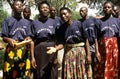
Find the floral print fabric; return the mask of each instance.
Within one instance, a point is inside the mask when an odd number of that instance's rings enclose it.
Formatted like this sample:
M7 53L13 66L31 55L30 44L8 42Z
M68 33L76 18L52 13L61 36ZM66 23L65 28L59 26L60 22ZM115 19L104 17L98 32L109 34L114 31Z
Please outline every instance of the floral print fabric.
M29 70L30 72L30 60L29 59L30 53L27 48L28 47L13 48L9 46L7 46L5 54L4 64L3 73L4 74L3 79L29 79L30 75Z
M91 65L86 64L86 53L84 47L76 47L72 48L70 47L66 47L65 49L65 53L63 63L64 61L63 74L63 78L61 79L92 79L92 72Z
M96 63L95 72L94 71L95 75L94 73L94 79L118 79L118 51L117 38L115 37L105 37L101 39L100 44L100 48L99 46L101 57L101 62L100 63Z

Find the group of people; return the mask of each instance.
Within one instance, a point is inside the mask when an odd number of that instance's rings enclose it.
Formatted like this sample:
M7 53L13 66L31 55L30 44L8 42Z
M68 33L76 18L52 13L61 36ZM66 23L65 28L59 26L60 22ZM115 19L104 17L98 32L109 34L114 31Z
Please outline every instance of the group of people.
M33 72L33 78L36 79L58 79L58 64L57 55L58 51L64 48L64 52L62 64L62 79L118 79L120 78L118 74L120 67L119 68L120 61L118 61L119 56L120 56L119 52L120 46L119 47L120 40L119 42L120 36L120 20L117 13L120 11L115 10L113 3L109 1L104 3L103 8L104 16L100 17L94 17L88 16L88 11L87 7L81 7L79 12L81 16L81 19L77 20L72 20L71 18L72 14L71 10L67 7L62 7L59 11L60 17L56 16L57 11L55 7L50 7L49 3L45 1L43 1L38 4L38 8L39 14L38 19L34 20L30 19L31 12L30 7L26 6L23 10L23 5L21 0L15 0L12 5L13 16L6 18L5 19L2 24L2 37L4 41L4 42L9 43L8 44L5 51L4 66L3 71L3 79L30 79L31 72ZM17 47L16 43L21 45ZM22 15L23 12L23 17Z

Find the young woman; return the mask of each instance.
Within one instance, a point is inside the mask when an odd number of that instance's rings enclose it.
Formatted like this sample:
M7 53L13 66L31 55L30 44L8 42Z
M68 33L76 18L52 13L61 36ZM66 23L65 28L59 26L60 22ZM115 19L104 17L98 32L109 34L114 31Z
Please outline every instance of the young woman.
M35 50L34 54L35 53L33 57L32 55L32 64L35 69L34 74L34 79L56 79L58 78L57 73L57 65L58 64L54 63L54 59L56 59L57 55L55 54L51 54L47 53L47 47L51 46L55 46L55 30L56 26L55 25L55 21L48 16L50 11L50 7L48 3L45 1L42 2L38 4L38 9L40 14L39 15L40 17L36 20L34 20L32 24L33 24L32 28L34 37L35 45Z
M29 37L31 34L31 29L30 31L31 26L29 21L22 18L21 14L23 6L22 8L22 4L23 5L21 1L19 0L15 0L12 6L13 14L14 15L10 17L5 19L2 25L2 34L3 40L7 43L8 43L7 47L6 47L4 63L3 75L3 79L27 79L27 78L29 79L29 74L30 64L29 55L30 55L27 44L31 43L29 42L25 44L24 45L23 42L24 40L24 44L26 40L31 40L31 38ZM32 50L31 53L33 53L33 48L30 50ZM23 45L18 46L16 45L21 44Z
M103 17L99 20L98 21L98 25L99 25L97 29L98 31L99 45L101 57L101 62L97 64L96 65L95 70L94 79L118 79L118 50L117 37L119 37L120 27L119 28L120 24L120 20L116 18L113 17L112 13L113 7L113 3L111 2L105 2L103 6L104 17Z
M26 6L23 10L23 17L28 20L31 21L32 21L30 18L31 14L31 10L29 6Z
M92 64L91 62L92 67L92 71L94 71L94 68L96 60L99 60L96 62L99 62L101 57L100 58L100 54L98 48L98 44L96 32L96 28L97 26L96 21L97 19L93 17L89 16L88 15L88 11L87 7L81 7L79 12L81 17L83 18L79 19L79 20L82 24L82 26L85 30L87 34L88 32L88 38L90 45L90 49L92 60ZM94 73L90 74L92 75L93 74L94 76Z
M116 5L114 5L113 10L113 16L117 18L120 18L120 7Z
M71 12L69 8L64 7L60 9L60 14L61 18L64 23L59 27L60 28L56 30L57 44L59 44L54 47L48 47L49 50L46 52L50 53L54 53L55 51L60 49L63 48L63 44L64 46L65 51L64 53L63 62L63 66L62 79L87 79L88 75L87 74L86 67L89 67L89 65L91 62L91 54L89 50L89 44L88 40L87 35L84 30L81 26L81 23L78 21L73 21L71 18ZM86 52L85 50L86 48ZM87 57L87 60L86 59ZM87 62L87 65L86 63Z

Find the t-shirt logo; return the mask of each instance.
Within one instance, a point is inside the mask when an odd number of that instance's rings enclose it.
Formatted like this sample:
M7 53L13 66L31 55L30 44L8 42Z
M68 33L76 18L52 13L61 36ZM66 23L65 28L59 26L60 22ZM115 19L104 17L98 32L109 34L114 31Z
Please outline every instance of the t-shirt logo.
M23 28L27 28L27 26L23 26Z
M53 26L48 26L49 28L53 28Z
M23 32L25 36L26 34L26 32L24 28L18 28L14 29L14 31L12 32L12 36L13 35L17 32L20 31L18 32Z

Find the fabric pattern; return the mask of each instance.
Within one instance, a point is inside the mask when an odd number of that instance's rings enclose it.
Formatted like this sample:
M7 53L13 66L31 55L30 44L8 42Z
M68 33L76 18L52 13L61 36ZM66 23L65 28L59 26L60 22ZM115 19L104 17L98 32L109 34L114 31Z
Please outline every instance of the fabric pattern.
M4 66L3 73L4 74L3 79L29 79L30 77L30 72L29 74L30 68L30 61L29 57L30 55L30 51L29 53L27 47L22 47L15 49L9 46L7 46L5 54Z
M86 64L86 53L84 47L73 47L75 48L66 47L65 50L64 60L62 61L64 61L63 78L61 79L88 79L86 78L93 79L91 78L92 76L92 72L91 65Z
M96 63L95 67L96 65L94 75L94 79L118 79L118 51L117 38L115 37L105 37L101 39L100 44L100 48L99 46L100 50L100 51L102 59L100 63Z

